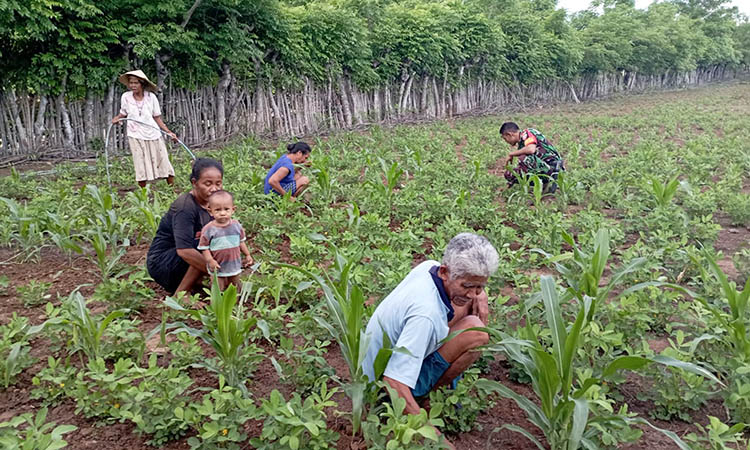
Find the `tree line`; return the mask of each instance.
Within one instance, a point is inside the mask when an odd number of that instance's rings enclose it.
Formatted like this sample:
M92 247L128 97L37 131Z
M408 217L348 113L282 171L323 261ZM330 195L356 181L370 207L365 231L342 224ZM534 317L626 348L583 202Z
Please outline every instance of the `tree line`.
M4 82L0 89L0 155L56 148L85 151L101 145L104 124L116 109L122 87L116 84L116 75L133 68L141 68L161 87L166 119L174 122L194 145L246 132L298 134L415 114L441 117L506 101L522 101L531 88L540 99L579 99L627 88L675 85L710 79L750 65L750 23L723 0L669 0L655 3L645 10L635 9L633 0L601 0L588 10L569 15L552 0L166 0L155 2L131 0L0 0L0 60Z

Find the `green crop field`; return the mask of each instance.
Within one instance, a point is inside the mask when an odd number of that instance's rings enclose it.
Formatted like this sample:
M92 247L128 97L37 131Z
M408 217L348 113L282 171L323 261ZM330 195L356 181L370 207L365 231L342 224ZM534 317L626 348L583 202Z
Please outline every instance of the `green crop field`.
M147 276L144 257L161 217L177 194L189 189L190 159L173 148L177 193L162 182L135 191L130 157L112 160L112 189L107 185L104 159L4 168L0 185L0 445L4 448L68 448L273 449L373 448L404 449L440 448L428 424L436 424L458 449L680 448L701 449L749 448L744 425L750 418L750 83L734 83L681 91L648 94L492 116L368 129L305 139L313 148L309 166L301 170L313 180L304 200L295 202L263 196L263 177L287 143L251 140L197 153L221 159L225 167L224 188L232 192L256 265L243 271L241 295L231 289L171 298ZM357 362L360 331L375 307L419 261L440 258L449 239L463 230L485 235L500 253L500 267L489 283L491 343L454 390L431 393L428 413L405 415L403 403L378 400L378 388L364 383ZM551 197L525 182L506 190L501 161L510 149L497 132L506 119L541 130L561 151L568 167Z

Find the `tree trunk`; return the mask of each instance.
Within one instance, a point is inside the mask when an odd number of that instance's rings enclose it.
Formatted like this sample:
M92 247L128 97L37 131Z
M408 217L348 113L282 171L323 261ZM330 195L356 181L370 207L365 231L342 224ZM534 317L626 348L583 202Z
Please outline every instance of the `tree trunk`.
M281 130L281 117L279 108L277 103L274 97L273 88L269 88L268 93L268 98L270 102L273 112L273 128L274 132L278 134Z
M344 82L343 77L339 76L339 96L341 107L344 123L347 128L351 128L353 121L348 97L346 87Z
M11 90L8 93L8 101L10 108L12 118L14 118L16 130L18 137L18 143L19 151L23 152L27 152L31 151L27 137L27 132L19 114L18 101L15 91Z
M34 147L38 146L42 141L43 135L45 131L45 119L48 102L48 98L45 94L40 94L39 101L39 105L38 109L36 113L36 119L34 125Z
M222 74L216 90L216 135L221 138L225 136L227 128L226 123L226 93L228 89L231 78L230 64L226 60L222 65Z
M57 99L57 108L60 115L63 132L63 146L69 149L74 149L74 133L68 109L65 100L66 79L63 79L62 90Z
M97 125L94 118L94 102L95 102L93 90L88 88L83 113L83 121L85 133L85 144L87 149L93 139L97 138Z
M156 83L158 92L157 94L160 104L163 104L163 92L166 85L166 79L168 75L168 71L164 63L169 60L169 58L160 54L156 54L154 59L157 75L157 83Z

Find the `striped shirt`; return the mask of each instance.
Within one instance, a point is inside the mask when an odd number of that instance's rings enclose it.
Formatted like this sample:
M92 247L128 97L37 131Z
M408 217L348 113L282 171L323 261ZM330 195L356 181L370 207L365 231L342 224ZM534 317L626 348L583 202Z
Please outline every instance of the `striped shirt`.
M245 232L240 223L236 220L232 220L227 224L223 226L219 225L214 219L202 228L199 244L197 250L210 250L212 257L221 265L217 276L224 277L228 277L238 275L242 270L242 263L240 245L245 239Z

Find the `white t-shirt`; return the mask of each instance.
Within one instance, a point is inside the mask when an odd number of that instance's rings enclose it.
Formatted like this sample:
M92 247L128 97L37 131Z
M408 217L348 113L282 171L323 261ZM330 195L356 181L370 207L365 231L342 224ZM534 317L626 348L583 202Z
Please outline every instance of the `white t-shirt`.
M149 91L144 91L143 98L140 102L136 101L131 90L122 94L120 113L132 119L151 125L151 127L142 125L133 121L127 121L127 136L143 140L156 140L161 137L161 133L153 117L162 115L157 97Z
M410 354L393 352L383 375L400 382L413 389L418 379L423 359L439 349L441 341L449 334L447 315L448 310L441 300L440 294L429 271L433 267L441 265L438 261L427 260L413 269L406 277L378 306L369 321L366 330L370 340L368 349L362 365L364 372L370 380L374 381L374 362L378 352L383 346L383 331L392 343L393 348L404 347Z

